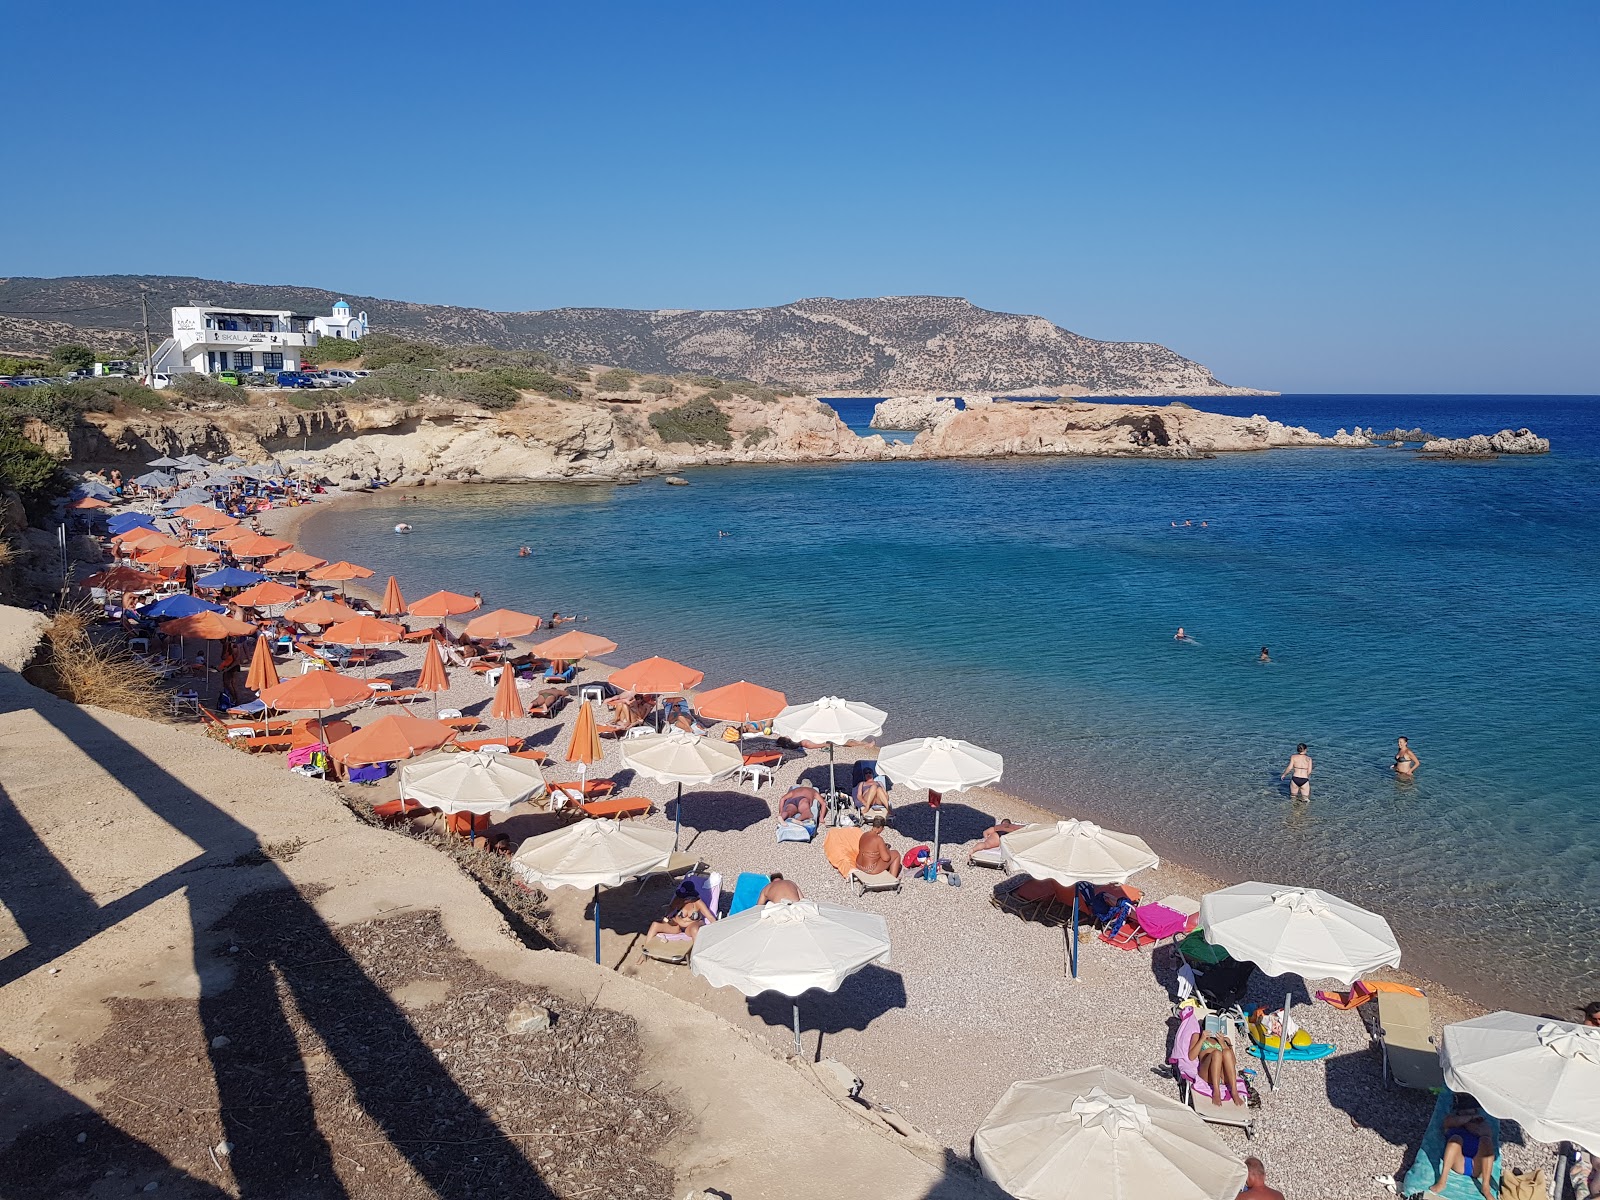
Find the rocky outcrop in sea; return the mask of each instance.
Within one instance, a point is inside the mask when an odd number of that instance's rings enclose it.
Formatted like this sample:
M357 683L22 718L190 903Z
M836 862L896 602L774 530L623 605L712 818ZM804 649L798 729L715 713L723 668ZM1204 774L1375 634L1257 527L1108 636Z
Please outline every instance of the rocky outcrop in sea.
M1467 458L1492 457L1498 455L1527 455L1548 453L1550 449L1549 439L1537 436L1530 429L1522 428L1516 430L1504 429L1492 435L1479 434L1457 439L1436 439L1423 443L1422 453L1446 457Z

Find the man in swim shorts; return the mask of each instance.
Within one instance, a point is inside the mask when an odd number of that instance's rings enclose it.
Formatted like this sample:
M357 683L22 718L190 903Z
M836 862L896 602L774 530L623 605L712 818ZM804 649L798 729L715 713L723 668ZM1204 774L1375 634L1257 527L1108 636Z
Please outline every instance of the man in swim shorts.
M1291 796L1296 798L1310 799L1309 783L1314 767L1313 759L1307 752L1307 744L1300 742L1294 755L1292 755L1285 769L1280 775L1280 779L1289 778L1291 785Z
M758 897L757 906L783 901L796 902L804 898L798 886L778 872L773 872L768 883Z

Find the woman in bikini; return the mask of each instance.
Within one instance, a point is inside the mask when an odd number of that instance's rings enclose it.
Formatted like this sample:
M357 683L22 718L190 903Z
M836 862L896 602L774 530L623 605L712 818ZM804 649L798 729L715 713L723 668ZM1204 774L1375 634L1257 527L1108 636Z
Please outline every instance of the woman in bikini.
M651 938L661 935L687 934L692 942L703 925L716 920L716 916L700 898L694 883L686 880L678 886L673 901L665 918L651 923L646 936Z
M1290 778L1292 797L1309 799L1310 794L1309 790L1310 778L1314 768L1313 758L1307 753L1308 745L1301 742L1279 778Z
M1232 1047L1224 1036L1202 1030L1196 1031L1191 1040L1190 1054L1196 1061L1198 1076L1210 1086L1212 1103L1220 1107L1225 1089L1235 1105L1242 1106L1245 1102L1238 1086L1237 1064Z
M1397 752L1394 758L1394 769L1398 777L1407 779L1411 778L1419 765L1420 761L1414 751L1409 747L1408 740L1404 735L1397 738Z

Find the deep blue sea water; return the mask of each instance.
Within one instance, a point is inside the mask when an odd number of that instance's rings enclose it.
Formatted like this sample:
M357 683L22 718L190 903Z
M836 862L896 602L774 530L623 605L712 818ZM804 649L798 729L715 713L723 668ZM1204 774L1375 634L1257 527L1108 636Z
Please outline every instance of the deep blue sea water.
M1444 463L1389 449L1271 451L1192 462L1063 459L703 469L689 487L548 485L437 489L402 511L417 532L395 537L398 497L313 518L302 533L306 545L398 574L406 593L481 587L490 606L580 613L621 644L616 663L658 652L705 669L708 686L742 677L784 688L793 700L833 691L887 708L889 740L931 732L960 735L1006 754L1008 791L1144 833L1165 854L1224 876L1321 885L1387 914L1413 968L1494 1001L1555 1012L1591 998L1600 975L1600 774L1587 759L1600 705L1595 646L1600 626L1600 397L1289 396L1207 400L1205 405L1315 428L1420 426L1446 436L1528 425L1554 442L1550 456ZM1291 803L1277 776L1302 739L1317 762L1311 803ZM1389 769L1396 734L1407 734L1423 763L1414 783L1397 783ZM1196 642L1172 641L1181 624Z

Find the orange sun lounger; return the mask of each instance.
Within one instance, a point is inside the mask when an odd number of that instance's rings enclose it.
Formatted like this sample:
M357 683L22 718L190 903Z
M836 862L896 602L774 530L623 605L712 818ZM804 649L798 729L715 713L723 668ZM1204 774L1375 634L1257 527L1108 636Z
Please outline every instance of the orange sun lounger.
M609 798L585 802L571 807L590 817L624 819L636 816L648 815L653 809L653 803L645 797L622 797L620 798Z

